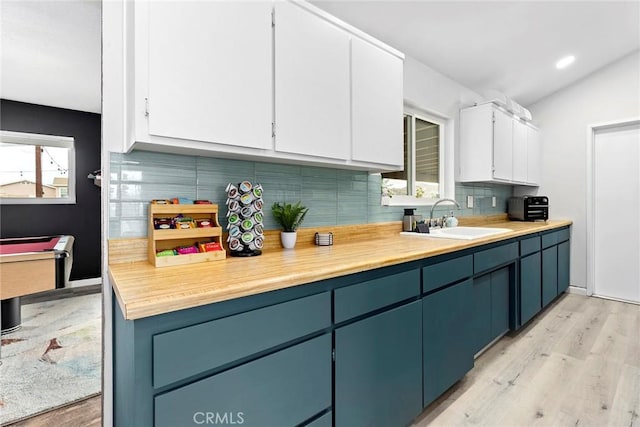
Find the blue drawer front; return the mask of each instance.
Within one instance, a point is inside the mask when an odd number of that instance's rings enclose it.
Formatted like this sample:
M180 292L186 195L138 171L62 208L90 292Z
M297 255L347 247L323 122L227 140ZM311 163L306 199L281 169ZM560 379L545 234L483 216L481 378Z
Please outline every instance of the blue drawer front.
M558 243L560 243L566 241L570 239L570 230L569 228L565 228L561 230L557 233Z
M322 416L307 424L305 424L305 427L332 427L333 423L332 416L333 418L332 412L330 411Z
M461 257L428 266L423 268L423 293L431 291L446 285L452 283L468 278L473 274L473 254Z
M330 326L331 301L329 292L315 295L213 321L153 336L153 386L158 388L220 366Z
M419 270L416 269L371 280L355 285L342 288L335 290L335 322L338 323L366 313L419 295L420 291L420 281Z
M520 241L520 256L525 256L530 254L541 250L541 240L539 236L536 237L524 239Z
M293 426L298 425L331 406L331 369L332 365L331 348L331 334L326 334L249 363L155 397L154 401L155 427L197 425L206 418L207 413L217 414L219 418L226 416L226 423L219 422L220 425L232 425L232 417L236 424L246 426Z
M547 248L556 245L561 242L568 240L569 236L569 229L567 228L565 229L559 230L548 233L542 235L542 249Z
M477 273L490 270L496 267L517 259L518 257L518 242L512 242L514 243L507 244L478 252L474 254L474 273Z

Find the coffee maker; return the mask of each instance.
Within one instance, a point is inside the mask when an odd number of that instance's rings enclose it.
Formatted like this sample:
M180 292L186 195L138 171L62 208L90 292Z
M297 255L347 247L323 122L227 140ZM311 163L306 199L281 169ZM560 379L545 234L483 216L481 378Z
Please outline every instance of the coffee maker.
M416 208L404 208L403 225L403 231L407 232L414 231L416 226L416 223L422 220L422 215L416 215L415 212Z

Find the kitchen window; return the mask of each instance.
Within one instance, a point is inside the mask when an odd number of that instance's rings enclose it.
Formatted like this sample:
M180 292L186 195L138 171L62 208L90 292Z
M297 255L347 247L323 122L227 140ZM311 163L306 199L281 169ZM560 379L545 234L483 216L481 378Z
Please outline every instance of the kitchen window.
M0 204L75 204L75 159L74 138L68 137L16 132L1 130L0 135Z
M444 171L445 141L446 137L445 130L447 121L434 116L416 112L406 112L404 116L404 170L382 174L382 184L383 204L390 205L428 205L445 196L445 175Z

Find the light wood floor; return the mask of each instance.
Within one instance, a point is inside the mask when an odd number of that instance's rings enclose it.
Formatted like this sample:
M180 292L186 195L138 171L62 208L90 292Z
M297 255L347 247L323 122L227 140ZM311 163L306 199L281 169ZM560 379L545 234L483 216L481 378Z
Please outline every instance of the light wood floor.
M569 294L562 297L517 334L506 336L478 358L474 368L458 383L425 410L415 422L414 427L433 426L624 426L640 426L640 306L597 298Z
M59 427L100 427L102 422L101 395L97 395L85 400L44 413L9 425L6 427L50 427L54 426Z
M435 426L589 426L611 426L640 427L640 306L612 301L569 294L564 296L517 334L504 337L476 360L476 365L463 379L424 411L415 423L414 427ZM99 426L101 422L101 397L97 396L79 403L55 410L13 425L10 427L87 426Z

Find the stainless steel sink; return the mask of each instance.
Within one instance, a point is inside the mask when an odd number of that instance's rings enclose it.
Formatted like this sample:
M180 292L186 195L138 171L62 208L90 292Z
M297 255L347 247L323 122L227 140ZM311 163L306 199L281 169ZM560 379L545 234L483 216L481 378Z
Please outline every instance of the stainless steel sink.
M399 234L424 238L442 238L464 240L473 240L504 233L511 232L511 229L503 228L477 227L471 227L459 226L461 227L441 228L432 228L429 233L402 232Z

